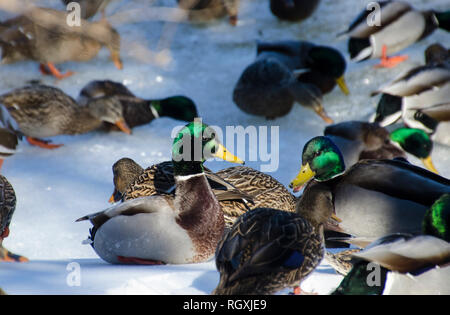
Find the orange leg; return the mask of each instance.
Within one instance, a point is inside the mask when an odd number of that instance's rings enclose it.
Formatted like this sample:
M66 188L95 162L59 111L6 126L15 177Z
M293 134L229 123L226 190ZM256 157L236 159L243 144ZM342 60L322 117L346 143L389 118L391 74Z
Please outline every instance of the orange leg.
M56 68L54 64L51 63L47 63L47 66L52 75L58 79L63 79L70 76L74 74L75 73L71 71L67 71L67 72L63 74Z
M398 56L388 57L386 53L387 49L386 45L383 45L382 50L382 55L381 62L373 67L378 68L392 68L396 66L400 63L403 62L409 58L407 55Z
M39 66L39 72L40 70L41 74L46 75L50 75L52 74L46 66L47 65L45 65L41 63Z
M4 162L4 159L0 159L0 171L2 167L2 166Z
M165 265L165 263L161 261L151 260L142 259L134 257L129 257L119 256L117 257L119 261L120 262L126 264L146 265Z
M40 147L46 149L55 149L60 147L64 145L62 144L50 144L49 141L46 141L30 137L26 137L27 140L30 144L31 145Z
M4 247L0 246L0 261L3 262L28 262L29 260L25 257L18 255L14 254L10 252L6 249Z

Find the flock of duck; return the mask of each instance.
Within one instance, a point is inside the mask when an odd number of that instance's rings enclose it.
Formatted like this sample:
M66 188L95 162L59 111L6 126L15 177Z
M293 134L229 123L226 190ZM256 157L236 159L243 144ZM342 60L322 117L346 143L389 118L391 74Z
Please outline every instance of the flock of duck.
M295 193L305 188L298 198L272 176L242 165L212 172L202 164L215 156L240 165L244 162L229 152L215 137L215 130L195 119L198 115L195 103L187 97L179 95L157 100L148 100L137 97L121 83L108 80L91 82L85 86L76 101L56 87L34 84L16 89L0 96L1 112L0 148L2 157L13 155L19 140L26 139L30 144L51 150L62 146L45 139L62 134L78 134L100 129L109 131L118 130L130 134L132 128L164 116L188 122L173 140L172 160L144 168L127 157L113 164L114 192L109 201L117 203L107 209L78 219L92 222L88 243L103 260L113 264L182 264L204 262L214 257L221 278L213 294L272 294L290 286L298 294L300 284L319 264L324 257L345 277L333 294L432 293L450 294L450 180L439 175L431 160L433 142L450 145L450 51L439 43L426 48L424 66L415 67L374 92L381 95L373 122L349 121L325 127L324 134L313 138L304 145L301 157L301 169L289 186ZM233 101L244 112L272 119L289 114L294 102L312 109L327 123L334 123L324 109L322 96L338 85L346 95L350 93L344 80L346 60L336 48L303 41L258 42L256 60L244 70L233 91ZM84 32L73 31L64 24L66 12L42 8L38 8L0 24L0 42L3 64L31 60L39 62L42 73L62 79L74 73L61 73L55 65L69 60L84 61L92 59L103 46L110 50L112 62L121 69L119 33L106 21L104 10L109 1L81 1ZM388 57L430 35L437 27L450 32L450 12L419 11L403 1L380 1L381 26L369 26L366 21L370 11L361 12L346 31L350 57L357 62L373 58L381 58L380 67L392 67L408 57L402 56ZM239 0L179 1L180 8L188 10L191 21L212 19L228 16L231 26L238 23ZM270 9L280 19L296 22L306 19L316 10L320 1L288 0L270 0ZM14 190L6 178L0 175L0 243L7 236L16 201ZM372 287L367 283L368 263L379 263L383 282ZM16 255L1 247L0 261L28 261L25 257ZM334 254L325 249L330 244L351 244L357 247ZM407 153L420 158L427 169L408 163ZM98 10L104 17L98 22L87 22ZM388 126L402 120L405 126L395 129ZM202 148L201 159L193 157L197 147ZM192 152L187 159L183 151Z

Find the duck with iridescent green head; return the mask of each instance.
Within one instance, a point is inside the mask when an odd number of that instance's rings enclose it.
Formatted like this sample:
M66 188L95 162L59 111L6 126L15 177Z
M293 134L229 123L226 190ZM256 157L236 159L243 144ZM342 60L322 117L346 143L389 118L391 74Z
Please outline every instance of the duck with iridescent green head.
M352 166L360 160L367 159L382 159L407 158L406 152L420 159L428 170L438 173L431 159L431 154L433 147L433 143L427 133L419 129L401 127L390 132L385 128L376 123L365 122L361 121L348 121L328 126L324 129L324 135L331 139L338 147L344 157L344 161L347 166Z
M360 253L352 255L354 266L338 287L332 294L336 295L399 294L450 294L450 264L450 194L443 194L424 215L422 230L423 235L415 236L407 234L398 234L388 235L377 240ZM367 279L374 276L374 268L378 268L378 285L369 285ZM369 263L376 263L372 267L368 268Z
M143 99L135 96L126 86L121 83L108 80L97 80L89 83L81 90L77 100L80 105L84 105L93 99L109 97L116 97L122 105L123 109L123 115L126 123L131 128L149 123L155 119L161 117L169 117L178 120L189 122L193 121L198 115L195 103L188 97L179 95L161 99L149 100ZM109 128L115 128L111 124L107 124Z
M338 230L357 237L377 238L392 233L420 233L423 218L426 211L441 194L450 193L450 180L400 160L363 160L352 166L346 171L343 157L338 147L327 137L320 136L312 139L305 144L302 155L302 163L300 172L290 185L296 193L307 183L300 200L310 198L315 191L311 189L318 185L331 192L335 214L342 220Z
M174 195L160 194L127 201L100 212L81 218L77 221L89 220L93 225L90 237L88 241L100 257L107 262L115 264L180 264L200 262L210 259L214 254L216 246L224 232L224 219L222 210L205 176L203 163L208 159L216 157L235 163L243 163L240 159L229 153L215 137L216 133L211 127L196 121L185 126L174 139L172 150L172 160L175 178L176 190Z

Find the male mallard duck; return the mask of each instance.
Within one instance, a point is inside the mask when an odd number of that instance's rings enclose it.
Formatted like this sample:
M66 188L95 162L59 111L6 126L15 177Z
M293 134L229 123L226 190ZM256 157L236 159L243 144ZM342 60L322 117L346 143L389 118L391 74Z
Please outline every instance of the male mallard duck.
M9 227L16 205L16 196L14 190L12 186L9 182L4 176L0 175L0 261L13 262L25 262L29 260L24 257L17 255L13 254L3 247L2 243L5 238L9 236Z
M65 134L71 135L85 133L91 131L100 127L104 121L115 124L124 132L130 134L131 132L126 124L122 115L122 107L119 101L113 98L105 98L91 101L87 106L83 107L79 106L72 98L57 88L43 85L32 85L14 90L6 94L0 96L0 103L4 105L11 115L16 121L20 130L26 137L29 143L35 145L46 148L51 149L61 146L52 144L42 140L42 138Z
M376 1L375 3L379 5L380 10L378 12L375 5L375 11L363 10L350 25L348 29L344 34L349 35L348 49L352 59L359 62L363 60L370 59L381 58L381 63L377 66L382 67L393 67L409 57L405 56L387 57L423 39L431 34L438 28L450 31L450 11L442 12L437 12L432 10L424 11L415 10L409 3L401 1Z
M265 206L275 207L282 210L294 212L297 199L280 183L271 176L248 167L239 166L221 170L216 173L204 168L209 183L220 204L224 213L226 228L230 227L238 217L250 209ZM141 172L141 167L131 159L121 159L113 166L114 182L114 192L109 201L130 200L145 196L150 196L163 193L168 194L173 194L175 185L173 164L169 161L156 164Z
M340 230L353 236L375 238L384 236L391 233L420 233L422 221L425 213L439 196L450 191L450 180L423 169L399 160L364 160L354 165L346 171L342 154L336 145L327 137L321 136L312 139L305 144L302 155L302 165L298 176L291 182L290 186L295 192L300 190L303 185L309 181L300 199L308 198L314 193L313 186L321 186L331 192L335 214L343 221L339 225Z
M310 17L314 13L320 2L320 0L270 0L270 9L272 13L280 19L295 22L301 21L306 19Z
M121 83L106 80L104 81L92 81L81 90L79 95L78 102L83 105L87 104L90 100L103 97L114 97L118 98L123 108L123 115L128 126L131 128L149 123L155 119L161 117L170 117L174 119L189 122L193 121L198 115L195 103L190 98L183 96L174 96L162 99L150 100L145 100L137 97Z
M240 0L177 0L179 7L186 10L189 10L188 16L191 21L202 22L206 22L211 20L220 18L228 16L230 24L234 26L237 25L238 20L238 16L239 6Z
M220 281L213 293L219 295L272 294L284 288L295 286L294 293L298 293L300 282L306 277L318 266L324 254L323 224L327 222L332 214L331 194L317 185L314 189L320 190L307 202L300 202L295 213L266 208L258 208L241 215L217 246L216 255L216 266L220 274ZM316 208L316 204L324 205Z
M117 31L105 20L91 23L82 19L80 27L71 27L66 24L66 13L50 9L35 8L25 14L2 23L0 35L0 45L2 49L2 63L6 64L24 60L35 60L41 64L41 72L53 74L56 78L61 79L71 75L72 71L62 74L54 65L70 61L87 61L95 57L104 45L110 51L112 60L118 69L122 69L122 62L120 58L120 37Z
M67 6L70 2L75 2L79 4L81 9L81 18L86 19L88 19L92 17L97 14L98 11L100 11L102 15L103 18L105 18L105 10L107 5L109 4L110 0L62 0L63 3Z
M346 66L345 60L338 50L328 47L320 46L304 41L281 41L283 42L263 43L257 43L257 60L246 68L234 88L233 99L238 107L247 113L273 119L287 114L296 102L315 111L327 124L332 122L325 112L321 103L322 95L329 92L338 84L346 95L348 91L343 76Z
M331 125L326 127L324 131L324 135L331 139L338 147L343 155L345 164L350 166L363 159L382 159L407 158L405 151L419 158L430 171L437 173L431 159L431 153L433 144L429 136L423 131L419 129L407 128L398 128L390 133L386 128L382 127L377 123L373 123L357 121L349 121ZM394 145L393 143L399 144L400 148Z
M224 230L223 212L204 174L203 163L209 158L218 157L231 162L244 163L228 152L215 138L215 131L204 124L197 122L192 122L183 128L174 140L172 150L172 159L176 188L175 195L159 194L126 201L101 212L83 217L77 221L90 220L94 226L92 230L90 239L93 247L99 256L106 261L112 263L135 263L146 264L159 263L180 264L200 262L211 258ZM202 152L195 151L200 141ZM184 148L189 146L190 150Z
M360 253L353 255L354 267L333 293L337 295L350 294L450 294L450 286L448 282L450 275L450 194L445 194L435 202L425 215L423 225L423 235L417 236L396 234L384 237L376 241ZM369 286L367 282L369 274L373 272L373 268L367 268L370 262L380 265L379 283L375 286Z

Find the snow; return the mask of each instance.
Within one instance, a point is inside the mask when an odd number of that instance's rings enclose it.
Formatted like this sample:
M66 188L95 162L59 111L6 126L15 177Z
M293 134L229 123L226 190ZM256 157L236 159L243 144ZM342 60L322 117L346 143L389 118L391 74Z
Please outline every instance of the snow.
M297 105L286 117L270 121L243 113L232 103L232 90L241 73L255 58L255 41L293 39L306 40L335 46L343 52L348 61L347 71L345 77L351 92L350 96L343 95L338 88L324 97L325 109L336 122L352 119L365 120L374 112L378 97L370 98L369 93L409 68L423 63L423 50L433 42L448 43L448 34L440 30L421 42L403 51L411 58L395 69L373 70L376 60L357 64L350 62L346 50L346 40L337 39L335 35L344 30L366 2L350 0L323 0L313 17L300 24L279 21L269 12L268 1L254 0L242 0L239 25L233 29L225 19L205 26L186 23L172 24L155 19L159 11L147 8L151 2L154 6L175 7L176 0L147 1L124 0L111 2L106 14L122 36L122 55L125 70L117 70L109 60L109 54L105 49L90 63L65 63L62 70L76 70L76 75L59 82L39 74L37 64L29 62L1 66L0 94L21 86L31 80L41 80L44 84L55 85L75 98L82 86L95 79L109 79L122 82L139 97L153 99L182 93L194 99L204 122L224 128L228 126L280 126L279 167L272 175L285 185L298 173L302 147L311 137L322 134L325 123L310 110ZM2 172L14 186L18 200L9 238L3 244L13 252L27 256L32 262L21 264L1 263L0 268L0 287L11 294L209 294L218 282L219 277L213 261L199 264L171 266L112 266L100 260L90 246L80 244L88 236L89 222L75 223L76 218L108 207L108 199L113 190L111 165L121 157L129 157L145 167L169 159L172 129L181 127L182 123L162 117L148 125L135 128L132 134L95 132L78 136L59 136L52 139L55 143L65 143L63 147L53 151L43 150L21 142L19 152L5 161ZM302 285L304 290L321 294L328 294L342 279L323 261L317 269ZM449 148L436 145L433 154L435 165L443 176L450 177ZM417 8L448 9L448 0L410 1ZM80 264L81 286L70 286L70 278L74 263ZM233 166L229 163L212 161L206 165L213 170ZM35 1L45 6L61 8L59 1ZM262 161L250 161L246 165L259 169ZM0 21L12 15L4 11L0 11Z

